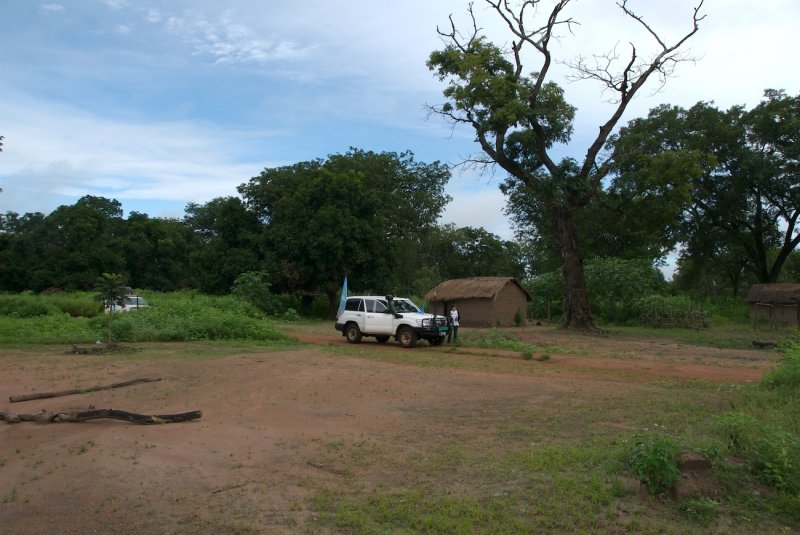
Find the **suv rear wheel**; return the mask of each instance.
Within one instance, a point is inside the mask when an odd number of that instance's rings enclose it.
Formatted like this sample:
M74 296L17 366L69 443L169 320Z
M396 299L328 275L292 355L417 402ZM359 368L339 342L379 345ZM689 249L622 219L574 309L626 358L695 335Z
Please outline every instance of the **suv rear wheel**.
M360 342L362 338L362 334L357 324L351 322L346 325L345 330L345 334L348 342L356 344Z

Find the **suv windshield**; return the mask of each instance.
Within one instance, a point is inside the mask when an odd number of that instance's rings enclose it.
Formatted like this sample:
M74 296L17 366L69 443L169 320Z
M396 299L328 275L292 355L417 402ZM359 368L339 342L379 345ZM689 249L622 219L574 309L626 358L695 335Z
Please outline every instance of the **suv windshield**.
M400 313L418 313L420 309L410 301L403 299L396 299L392 301L392 305L395 312Z

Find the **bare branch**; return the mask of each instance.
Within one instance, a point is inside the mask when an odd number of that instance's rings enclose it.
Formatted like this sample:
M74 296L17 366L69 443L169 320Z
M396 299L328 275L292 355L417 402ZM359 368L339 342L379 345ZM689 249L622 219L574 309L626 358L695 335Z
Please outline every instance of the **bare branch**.
M678 52L679 48L699 30L699 23L706 17L699 14L704 0L700 0L699 4L693 9L692 28L676 42L669 47L644 20L641 16L635 14L627 6L627 0L621 0L618 5L626 15L644 27L659 44L661 50L649 63L637 64L636 48L632 45L631 57L620 74L615 75L607 68L603 70L587 68L585 63L574 66L579 77L598 80L606 84L606 89L618 93L617 107L607 122L600 127L598 135L588 150L581 171L581 176L589 178L598 154L614 127L621 117L631 99L642 87L651 75L659 73L662 83L671 74L678 63L690 60L686 55ZM603 177L598 171L593 176L593 186L598 187Z
M445 43L450 43L457 47L460 51L465 52L469 46L479 35L482 29L477 26L477 21L473 9L473 4L471 1L468 6L468 13L472 22L472 33L465 43L463 34L458 30L453 19L453 14L449 15L450 28L450 32L444 32L437 26L436 31Z

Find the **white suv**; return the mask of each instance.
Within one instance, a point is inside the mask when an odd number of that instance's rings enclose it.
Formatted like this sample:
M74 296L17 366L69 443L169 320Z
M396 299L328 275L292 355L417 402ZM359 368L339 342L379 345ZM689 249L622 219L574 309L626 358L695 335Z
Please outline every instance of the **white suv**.
M350 343L359 343L363 336L373 336L381 343L386 343L392 335L403 347L411 348L416 346L418 339L425 339L432 345L440 345L444 341L448 328L446 317L424 313L409 299L390 296L353 296L346 299L344 312L337 317L335 328L345 336Z

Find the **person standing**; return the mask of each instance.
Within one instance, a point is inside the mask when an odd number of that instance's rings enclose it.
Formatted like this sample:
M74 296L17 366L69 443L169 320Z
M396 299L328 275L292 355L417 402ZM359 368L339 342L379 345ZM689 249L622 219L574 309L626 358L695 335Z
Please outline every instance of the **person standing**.
M457 340L457 336L460 323L460 315L455 304L451 306L448 316L448 321L449 327L447 337L447 342L450 343L452 335L452 338L455 343Z

